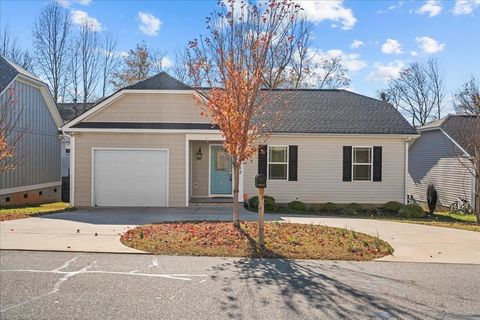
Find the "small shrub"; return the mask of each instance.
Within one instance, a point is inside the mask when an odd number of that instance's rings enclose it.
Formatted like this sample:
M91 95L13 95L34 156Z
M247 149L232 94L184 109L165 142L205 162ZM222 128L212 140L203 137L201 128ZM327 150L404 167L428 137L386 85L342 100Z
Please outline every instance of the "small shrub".
M270 196L264 196L264 203L265 211L272 211L276 210L277 207L274 198ZM258 209L258 196L253 196L255 197L251 197L248 201L249 206L254 209Z
M301 201L296 200L288 203L287 206L289 210L298 211L306 211L307 208L306 208L305 204Z
M369 208L368 210L367 208L366 214L370 215L371 216L379 216L383 213L382 212L379 208Z
M409 205L405 205L399 210L399 214L403 217L410 218L421 218L425 216L425 213L422 207L417 204L407 204Z
M362 210L362 208L360 204L356 203L350 203L347 207L354 210L358 212L361 212Z
M335 203L331 202L328 202L323 205L323 210L327 212L333 212L337 211L338 207Z
M345 208L341 210L341 214L346 215L357 215L360 213L353 208L349 206L345 207Z
M438 195L436 189L433 184L429 184L427 190L427 201L430 214L433 214L435 210L438 198Z
M398 213L403 206L403 204L397 201L388 201L390 202L386 202L383 206L383 209L388 212L394 212Z

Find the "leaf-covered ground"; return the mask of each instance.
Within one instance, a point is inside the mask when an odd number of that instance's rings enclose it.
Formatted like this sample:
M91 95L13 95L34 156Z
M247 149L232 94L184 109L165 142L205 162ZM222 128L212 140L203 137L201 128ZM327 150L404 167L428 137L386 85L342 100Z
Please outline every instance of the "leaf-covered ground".
M143 225L129 231L122 235L121 240L124 245L140 250L157 254L207 256L246 257L309 259L340 260L370 260L382 257L394 251L385 241L363 234L348 230L323 226L273 222L265 224L266 238L265 249L260 249L257 242L257 222L242 222L240 228L235 228L231 222L173 222Z
M69 208L69 203L61 202L55 202L57 203L52 203L32 205L10 206L11 207L0 208L0 221L28 218L29 217L41 215L49 213L54 213L71 210L75 210L73 208Z

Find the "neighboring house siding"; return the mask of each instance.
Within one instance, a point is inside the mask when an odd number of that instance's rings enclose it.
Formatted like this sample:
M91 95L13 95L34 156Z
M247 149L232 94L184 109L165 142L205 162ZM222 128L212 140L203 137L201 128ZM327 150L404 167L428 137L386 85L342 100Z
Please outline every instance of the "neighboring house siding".
M323 203L327 202L344 203L354 202L368 204L381 204L392 200L404 202L405 184L405 139L397 138L341 137L312 137L304 136L290 137L272 136L266 144L271 145L298 145L298 181L290 181L268 180L266 194L274 197L278 203L286 203L297 199L306 203ZM382 177L382 182L367 182L363 181L347 182L342 182L342 168L343 146L383 146ZM257 190L254 186L254 178L257 173L257 155L252 160L247 162L244 167L244 191L250 197L257 194Z
M439 198L438 203L443 206L447 207L458 198L464 198L471 202L472 184L472 177L469 170L459 162L458 155L463 154L448 137L439 130L421 132L421 136L413 142L409 149L409 193L418 201L426 202L426 191L429 184L433 184L437 190Z
M66 135L62 137L61 152L61 173L62 177L67 177L69 176L70 164L70 154L65 151L70 148L70 138Z
M16 156L19 160L19 164L15 169L0 176L0 190L57 182L61 181L61 143L56 125L51 115L43 97L39 89L25 83L15 80L13 86L18 102L13 106L22 111L18 127L20 131L24 128L22 137L19 143L16 147ZM3 102L6 98L7 90L2 93L0 98Z
M83 207L88 207L92 205L91 201L92 185L92 148L160 148L169 150L169 207L184 207L186 194L185 189L185 134L159 134L123 133L81 133L75 137L74 148L75 163L74 164L74 206Z
M182 94L156 93L127 93L97 113L84 120L86 122L150 122L197 123L199 122L206 123L210 122L206 118L201 116L201 108L192 93Z

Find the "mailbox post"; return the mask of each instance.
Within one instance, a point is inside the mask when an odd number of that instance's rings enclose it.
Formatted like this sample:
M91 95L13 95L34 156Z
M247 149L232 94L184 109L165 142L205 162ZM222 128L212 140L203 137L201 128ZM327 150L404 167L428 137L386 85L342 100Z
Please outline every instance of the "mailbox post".
M258 227L259 245L262 249L263 248L265 244L264 243L264 190L266 187L266 176L261 174L257 174L255 178L255 185L257 189L258 187Z

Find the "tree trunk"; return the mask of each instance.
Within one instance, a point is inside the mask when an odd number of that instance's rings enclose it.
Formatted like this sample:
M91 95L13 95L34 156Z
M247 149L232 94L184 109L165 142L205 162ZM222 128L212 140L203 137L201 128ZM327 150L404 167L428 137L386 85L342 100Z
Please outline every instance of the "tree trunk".
M258 231L259 245L261 249L265 246L264 239L265 232L264 231L264 188L259 188L258 191L259 192L258 199Z
M239 219L239 204L238 200L239 196L239 183L240 169L240 165L234 163L233 166L234 175L233 180L234 184L233 193L233 222L234 226L238 227L240 226Z

